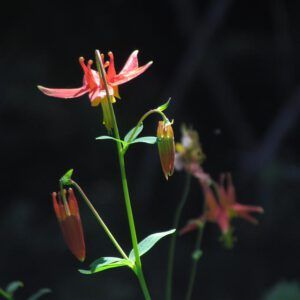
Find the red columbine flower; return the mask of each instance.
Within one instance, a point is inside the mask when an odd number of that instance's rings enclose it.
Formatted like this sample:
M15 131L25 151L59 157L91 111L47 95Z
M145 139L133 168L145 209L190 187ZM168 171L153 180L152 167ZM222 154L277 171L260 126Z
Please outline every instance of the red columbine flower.
M162 168L166 179L173 174L174 170L175 151L174 134L171 123L169 122L163 121L159 121L157 131L157 141L159 153Z
M52 195L54 210L62 231L63 237L70 250L80 261L84 261L85 257L85 244L82 226L77 202L76 198L72 189L70 188L68 191L68 198L66 203L62 201L60 193L53 192Z
M257 220L249 214L253 212L262 213L264 208L257 206L237 204L234 184L233 186L231 175L229 174L221 174L220 184L215 184L215 193L210 186L209 177L206 181L199 177L199 181L201 184L204 196L205 206L205 210L199 218L189 221L187 225L181 230L181 234L197 229L202 224L207 221L217 223L222 233L222 238L227 248L231 248L233 245L233 230L231 226L231 219L237 217L243 218L252 223L257 224ZM227 184L225 187L225 180Z
M223 208L226 209L230 218L239 217L244 219L256 225L258 222L250 213L263 213L264 211L262 207L258 206L249 205L245 205L241 204L236 201L236 195L235 188L233 184L231 174L227 173L228 174L221 174L219 188L218 188L220 196L220 202ZM225 183L227 183L226 185L225 187Z
M83 84L80 88L64 89L55 89L38 86L39 89L45 94L52 97L62 98L66 99L71 98L76 98L88 93L92 106L98 106L102 99L106 98L106 92L103 81L99 76L98 72L90 68L94 62L90 59L86 65L83 57L79 57L79 62L84 72ZM119 98L118 86L127 82L142 74L153 63L150 62L143 66L139 67L138 64L138 50L135 50L129 57L120 73L116 74L114 63L114 57L112 52L108 53L110 60L103 65L108 68L107 73L107 78L109 93L113 102L115 102L115 97ZM102 56L102 60L104 61L104 56Z

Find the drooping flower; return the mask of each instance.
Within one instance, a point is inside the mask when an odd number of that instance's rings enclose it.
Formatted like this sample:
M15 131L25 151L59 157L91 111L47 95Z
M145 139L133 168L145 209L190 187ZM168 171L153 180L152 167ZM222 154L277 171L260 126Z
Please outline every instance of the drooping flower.
M183 125L181 128L182 137L181 135L181 143L176 143L175 167L176 170L180 170L184 169L185 171L190 172L190 169L195 169L195 165L200 166L203 162L205 158L205 154L203 152L199 139L198 133L194 130Z
M78 260L84 261L85 257L85 244L83 230L77 202L76 198L72 189L70 188L67 193L64 189L64 192L69 195L66 195L67 200L68 201L64 202L60 193L53 192L52 195L53 204L55 213L59 223L63 236L64 240L71 251Z
M98 106L102 100L107 97L103 81L100 77L97 71L96 71L91 68L93 61L90 59L86 65L84 58L80 56L79 61L84 73L83 84L80 88L64 89L48 88L41 86L37 87L45 94L52 97L67 99L72 98L76 98L88 93L92 106ZM104 67L108 67L106 78L107 80L109 93L112 102L115 102L115 97L119 98L118 86L127 82L142 74L153 63L150 62L143 66L139 67L137 55L139 50L135 50L129 57L121 71L117 75L114 64L114 57L112 52L108 52L109 62L104 63ZM104 62L104 56L102 56L102 61Z
M157 141L159 153L162 169L166 179L168 180L168 176L170 176L173 174L174 170L175 151L174 134L172 127L172 124L168 121L159 121L157 129Z

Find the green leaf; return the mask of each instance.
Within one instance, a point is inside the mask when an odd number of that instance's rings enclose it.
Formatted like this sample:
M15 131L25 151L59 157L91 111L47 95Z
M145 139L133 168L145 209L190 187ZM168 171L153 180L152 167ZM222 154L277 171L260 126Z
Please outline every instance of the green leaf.
M157 141L157 137L153 136L144 136L146 137L142 137L138 138L131 142L132 144L135 143L140 143L155 144Z
M23 282L19 281L14 281L10 283L9 283L7 287L6 288L6 292L12 295L21 287L25 287L24 286Z
M70 185L71 185L71 178L74 170L72 169L68 170L61 178L60 181L63 186Z
M138 135L142 132L143 128L143 124L141 124L137 129L136 132L135 130L136 128L136 127L133 128L125 135L124 140L126 142L128 142L131 137L131 136L133 133L135 131L134 135L133 136L131 140L132 140L132 141L136 139Z
M31 295L27 300L35 300L39 299L43 296L52 292L49 288L45 288L38 290L35 294Z
M171 100L171 98L169 98L167 102L156 108L159 109L157 110L163 111L167 109Z
M79 272L83 274L92 274L103 271L108 269L126 266L132 268L132 262L128 260L120 258L114 257L103 257L98 259L91 264L90 265L90 270L84 270L80 269Z
M10 300L8 299L12 299L12 295L8 293L1 288L0 289L0 296L5 297L3 298Z
M197 260L196 261L200 259L202 257L203 253L200 249L196 250L195 250L192 255L193 260Z
M147 252L161 239L166 236L172 234L177 230L175 229L173 229L168 231L157 233L152 234L147 237L138 244L138 247L140 256L144 255ZM129 260L130 258L133 262L135 259L134 253L133 249L132 249L129 255Z
M95 139L98 140L112 140L123 143L125 142L121 140L113 137L112 136L108 136L105 135L101 136L100 136Z

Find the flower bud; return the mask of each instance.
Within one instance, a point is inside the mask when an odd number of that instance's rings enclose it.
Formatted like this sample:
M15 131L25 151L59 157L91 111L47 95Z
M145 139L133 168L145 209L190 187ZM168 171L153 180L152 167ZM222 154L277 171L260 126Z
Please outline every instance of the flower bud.
M53 204L55 213L61 229L63 236L64 240L72 253L76 256L75 257L81 261L84 261L85 257L85 244L83 231L80 217L79 210L76 198L72 189L70 188L68 191L68 197L66 202L62 201L61 193L52 192L52 196ZM65 189L63 193L67 193Z
M157 141L160 159L162 167L163 172L166 178L166 179L173 174L174 170L175 149L174 136L173 130L170 122L160 121L159 120L157 131Z

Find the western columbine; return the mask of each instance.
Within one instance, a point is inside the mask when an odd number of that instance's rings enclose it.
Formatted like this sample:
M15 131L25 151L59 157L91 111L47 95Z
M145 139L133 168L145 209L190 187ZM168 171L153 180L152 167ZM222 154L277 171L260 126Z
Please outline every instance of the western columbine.
M79 62L84 72L83 84L80 88L64 89L58 89L48 88L41 86L37 87L45 94L52 97L62 98L67 99L72 98L76 98L88 93L92 106L98 106L103 98L107 97L103 81L100 77L98 72L90 68L94 61L90 60L85 64L83 57L79 57ZM103 65L108 68L107 77L108 87L112 102L115 102L115 97L119 98L118 86L131 80L143 73L153 63L150 62L143 66L139 67L138 64L138 50L135 50L129 57L120 73L116 74L114 63L114 57L112 52L108 53L110 60ZM104 60L104 56L102 56L102 60Z
M224 242L228 247L232 247L232 230L230 222L232 218L239 217L244 219L256 225L259 222L249 214L254 212L259 213L263 213L263 208L258 206L248 205L243 205L237 202L236 199L235 189L232 180L231 175L228 173L221 175L219 184L215 183L215 194L209 185L209 181L200 180L205 200L205 210L201 216L198 219L192 220L181 230L181 233L185 233L196 228L205 221L217 223L221 230ZM227 184L225 187L225 180Z
M82 225L77 202L76 198L72 189L70 188L68 191L68 199L69 200L65 201L60 198L62 198L60 193L53 192L52 195L54 210L62 231L63 237L70 250L80 261L84 261L85 257L85 244L83 232Z

